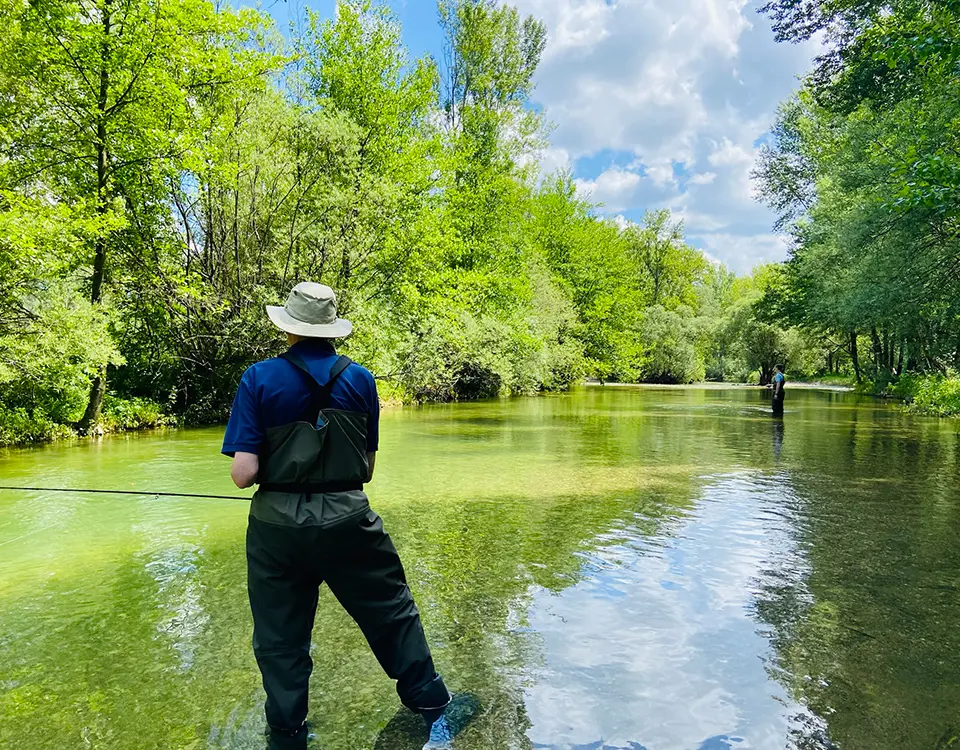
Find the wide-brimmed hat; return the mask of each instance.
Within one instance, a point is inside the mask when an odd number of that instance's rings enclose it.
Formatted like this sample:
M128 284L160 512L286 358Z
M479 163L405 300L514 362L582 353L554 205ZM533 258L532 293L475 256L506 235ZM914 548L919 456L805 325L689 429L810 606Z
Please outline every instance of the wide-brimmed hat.
M266 307L269 318L277 327L286 332L305 337L316 338L342 338L350 335L353 329L352 322L337 317L336 295L330 287L310 282L304 282L297 285L292 291L283 307L271 306Z

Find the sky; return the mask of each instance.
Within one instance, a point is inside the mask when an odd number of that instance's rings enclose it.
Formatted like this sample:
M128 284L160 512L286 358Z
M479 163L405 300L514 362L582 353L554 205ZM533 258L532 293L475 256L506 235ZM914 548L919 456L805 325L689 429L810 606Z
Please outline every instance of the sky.
M571 169L582 195L601 205L600 212L638 222L646 210L668 208L684 221L688 242L742 274L761 263L785 259L786 241L772 232L773 214L754 200L750 175L757 153L775 118L777 105L799 86L798 77L808 70L817 51L814 44L776 44L766 18L757 14L758 0L511 0L524 13L532 14L547 23L548 39L533 98L554 126L550 148L541 156L544 169ZM413 56L428 54L440 58L441 42L434 0L390 0L403 25L405 42ZM281 24L299 0L288 0L268 8ZM336 0L308 0L311 7L325 15L332 15Z

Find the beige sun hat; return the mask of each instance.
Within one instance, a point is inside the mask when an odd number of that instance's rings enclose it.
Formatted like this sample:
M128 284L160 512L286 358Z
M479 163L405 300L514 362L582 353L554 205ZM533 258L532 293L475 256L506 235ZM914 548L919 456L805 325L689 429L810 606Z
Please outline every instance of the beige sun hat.
M305 337L316 338L342 338L350 335L354 327L349 320L338 318L335 292L328 286L310 282L304 282L297 285L292 291L283 307L265 306L270 319L277 327L286 332Z

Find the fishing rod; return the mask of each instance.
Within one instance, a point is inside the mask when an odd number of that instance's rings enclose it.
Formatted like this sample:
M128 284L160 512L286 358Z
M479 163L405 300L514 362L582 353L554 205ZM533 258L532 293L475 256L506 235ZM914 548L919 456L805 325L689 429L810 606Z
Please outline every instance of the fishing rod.
M88 494L107 494L137 496L188 498L232 500L241 500L250 501L250 497L184 493L135 491L125 490L97 489L59 488L25 487L13 486L0 486L0 490L40 492L54 492Z

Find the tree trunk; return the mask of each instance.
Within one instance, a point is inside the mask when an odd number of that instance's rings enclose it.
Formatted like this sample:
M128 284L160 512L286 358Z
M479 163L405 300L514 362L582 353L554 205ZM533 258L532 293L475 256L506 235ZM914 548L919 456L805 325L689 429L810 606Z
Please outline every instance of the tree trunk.
M875 374L878 375L884 366L884 359L882 343L876 327L871 328L871 334L872 350Z
M764 363L765 364L761 364L760 379L760 385L763 386L769 385L772 381L773 374L772 373L772 365Z
M859 383L862 379L858 350L857 333L854 329L850 333L850 353L856 381Z
M85 412L78 425L78 428L82 434L88 434L95 425L99 422L104 398L106 391L106 375L104 369L95 378L91 386L91 390L89 400Z
M101 65L97 106L98 110L96 143L95 147L97 164L97 213L102 218L108 211L107 192L107 178L108 164L106 111L108 102L109 84L109 47L108 40L111 30L111 0L104 1L103 27L104 39L101 50ZM101 233L95 242L95 253L91 292L91 302L97 304L101 301L107 248L105 239Z
M902 375L904 371L905 350L907 345L906 341L904 339L900 344L896 370L898 377Z
M109 73L109 57L110 49L109 40L112 24L111 0L104 0L102 27L104 37L101 47L101 54L98 98L97 103L97 128L95 145L97 176L97 214L104 217L108 210L108 184L107 111L110 80ZM82 434L86 434L99 421L106 388L106 367L103 367L93 381L86 410L77 427ZM101 233L95 243L94 265L91 280L91 302L95 305L99 305L102 298L102 291L106 268L107 241Z

